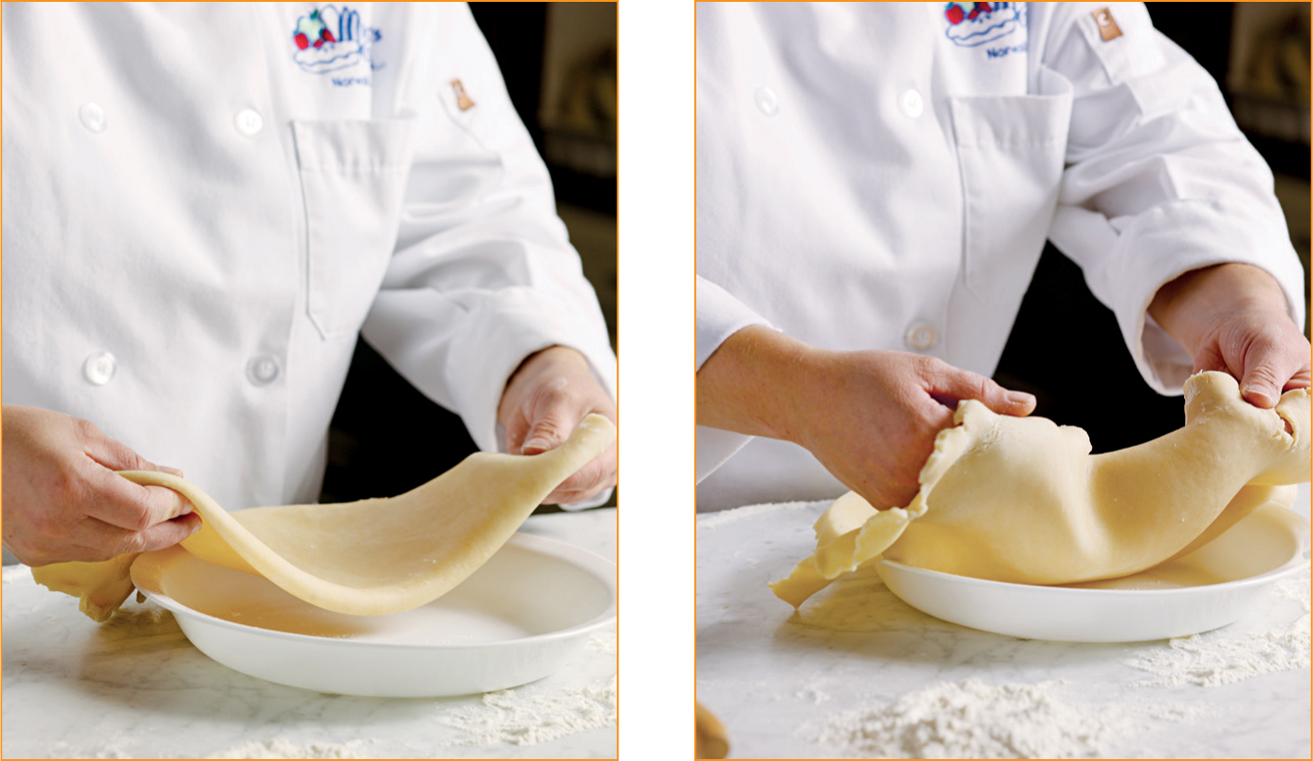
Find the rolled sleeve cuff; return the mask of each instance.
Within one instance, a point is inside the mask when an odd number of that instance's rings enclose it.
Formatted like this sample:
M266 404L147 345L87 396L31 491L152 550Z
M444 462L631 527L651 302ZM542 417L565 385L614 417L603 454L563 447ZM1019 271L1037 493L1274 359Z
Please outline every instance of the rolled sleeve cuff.
M700 369L707 359L734 333L746 327L757 324L770 326L769 322L718 285L700 276L696 280L697 326L696 367Z
M1182 384L1192 370L1193 358L1148 315L1148 308L1159 288L1188 271L1223 263L1246 263L1260 268L1272 275L1285 292L1287 313L1302 328L1305 317L1302 268L1287 236L1284 222L1250 208L1235 208L1216 202L1181 202L1146 213L1116 235L1115 253L1086 275L1093 293L1114 311L1125 342L1142 376L1153 389L1164 395L1180 395Z
M511 375L528 356L555 344L578 350L588 361L595 375L609 394L615 398L615 361L604 330L592 316L563 312L560 304L527 288L504 290L495 301L482 304L475 308L485 313L471 315L466 328L455 337L451 346L447 382L455 404L475 442L483 451L498 451L500 442L497 412L507 382Z

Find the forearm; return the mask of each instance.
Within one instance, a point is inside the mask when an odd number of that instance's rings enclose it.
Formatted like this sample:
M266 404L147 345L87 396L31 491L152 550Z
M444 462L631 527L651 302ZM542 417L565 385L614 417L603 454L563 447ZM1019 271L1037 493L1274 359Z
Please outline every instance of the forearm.
M749 435L796 441L798 437L793 412L800 403L796 390L806 388L810 363L818 350L771 328L754 324L735 332L718 347L697 372L697 424Z

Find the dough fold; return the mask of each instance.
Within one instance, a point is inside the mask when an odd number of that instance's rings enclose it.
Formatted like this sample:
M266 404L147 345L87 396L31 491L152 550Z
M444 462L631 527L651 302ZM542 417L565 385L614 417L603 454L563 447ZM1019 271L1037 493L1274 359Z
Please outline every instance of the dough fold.
M839 498L816 523L817 550L772 587L777 596L796 607L840 575L881 559L953 574L1013 583L1056 584L1098 580L1133 574L1202 546L1265 501L1290 505L1295 491L1285 485L1307 482L1310 476L1310 398L1308 389L1285 392L1274 410L1263 410L1242 401L1237 381L1226 373L1204 372L1191 377L1185 385L1186 426L1142 445L1094 456L1086 432L1076 427L1059 427L1047 419L999 416L974 399L960 403L953 426L938 433L934 451L920 472L920 491L906 508L876 510L854 492Z
M489 559L553 489L605 450L615 440L615 427L603 416L589 414L561 446L533 457L477 452L444 474L398 497L337 504L276 506L227 512L192 483L163 472L126 471L120 474L136 483L166 486L188 498L203 521L202 528L181 546L205 561L265 577L286 591L318 607L346 614L375 615L400 612L421 606L448 592ZM105 621L133 590L128 573L135 555L123 555L101 563L61 563L33 568L34 579L46 586L81 598L81 611L98 621Z

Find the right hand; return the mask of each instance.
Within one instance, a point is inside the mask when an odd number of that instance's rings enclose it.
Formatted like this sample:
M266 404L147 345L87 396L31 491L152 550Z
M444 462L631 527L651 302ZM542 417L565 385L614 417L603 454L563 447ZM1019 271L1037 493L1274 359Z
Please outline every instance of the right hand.
M178 493L164 487L138 485L114 473L118 470L174 471L153 465L122 444L106 436L90 422L40 408L3 405L3 545L23 563L33 566L66 561L102 561L124 553L148 551L172 546L194 533L202 523L189 502Z
M919 490L919 472L933 450L937 433L952 426L954 414L960 400L976 399L1000 415L1026 416L1035 409L1036 399L1028 393L1008 391L987 377L956 368L936 358L902 352L873 350L852 352L825 352L816 360L815 383L809 394L808 409L801 415L797 438L838 479L877 508L907 506Z
M919 471L933 450L936 433L951 426L958 401L976 398L996 413L1025 417L1036 407L1033 395L1006 390L988 378L953 367L935 358L895 351L834 351L819 349L759 325L736 332L712 355L698 372L698 422L703 425L791 441L809 450L839 480L877 508L905 507L917 493Z

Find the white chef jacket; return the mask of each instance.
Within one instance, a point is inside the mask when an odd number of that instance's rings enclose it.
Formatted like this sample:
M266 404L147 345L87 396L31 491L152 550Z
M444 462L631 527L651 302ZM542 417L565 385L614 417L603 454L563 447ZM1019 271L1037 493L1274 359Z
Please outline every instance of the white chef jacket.
M1178 393L1193 361L1145 311L1158 288L1185 271L1221 262L1248 262L1269 271L1283 285L1291 318L1303 323L1303 275L1272 190L1271 172L1237 129L1213 80L1189 56L1153 29L1142 4L994 3L970 16L980 3L699 4L697 14L697 175L698 367L733 333L751 324L769 325L811 344L839 350L881 348L920 352L988 377L995 369L1046 238L1081 266L1092 292L1115 313L1127 346L1146 382L1161 393ZM799 446L699 427L697 445L700 509L839 494L844 488Z
M180 468L227 508L314 501L322 482L328 428L359 332L428 397L460 414L481 449L497 449L496 409L507 378L528 354L556 343L580 350L608 390L614 389L614 361L600 309L555 211L548 175L509 100L493 57L464 4L5 4L3 36L4 402L40 406L88 419L150 460ZM423 445L429 434L398 419L395 434Z

